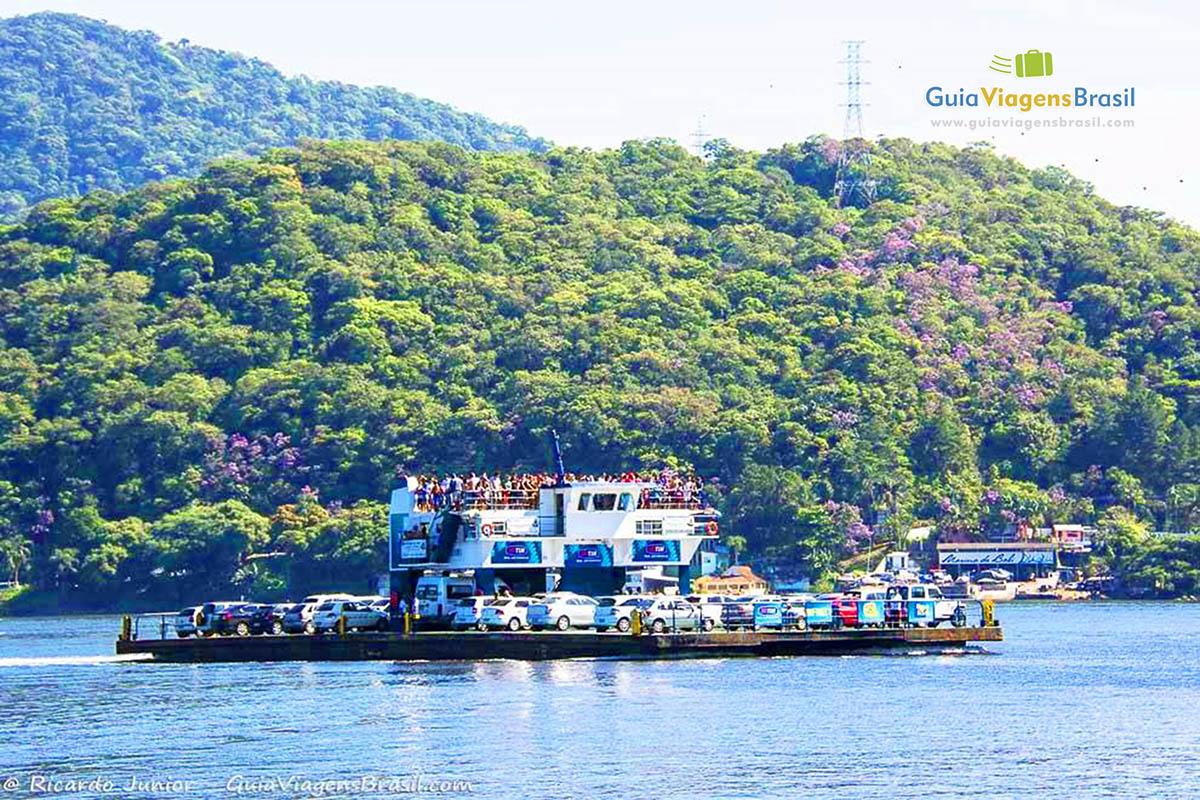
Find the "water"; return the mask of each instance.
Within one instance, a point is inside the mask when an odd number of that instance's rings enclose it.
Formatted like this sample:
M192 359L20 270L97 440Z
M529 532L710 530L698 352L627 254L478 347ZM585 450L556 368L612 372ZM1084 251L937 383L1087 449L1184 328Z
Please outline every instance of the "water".
M1200 797L1200 605L1110 604L999 606L1008 641L988 647L998 655L866 657L668 662L300 663L237 665L166 665L119 662L111 654L117 618L0 619L0 778L18 782L10 796L29 797L30 781L56 779L60 791L84 785L74 796L235 797L370 796L371 784L322 782L388 776L397 782L379 796L403 795L414 781L469 781L472 796L491 798L819 798L895 796L1016 798L1137 797Z

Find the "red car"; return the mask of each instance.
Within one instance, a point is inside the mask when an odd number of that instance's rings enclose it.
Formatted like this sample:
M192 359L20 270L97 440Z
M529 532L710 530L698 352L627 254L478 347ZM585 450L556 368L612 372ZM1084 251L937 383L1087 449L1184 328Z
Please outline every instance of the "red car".
M818 599L831 601L834 627L858 627L858 597L846 594L821 594Z

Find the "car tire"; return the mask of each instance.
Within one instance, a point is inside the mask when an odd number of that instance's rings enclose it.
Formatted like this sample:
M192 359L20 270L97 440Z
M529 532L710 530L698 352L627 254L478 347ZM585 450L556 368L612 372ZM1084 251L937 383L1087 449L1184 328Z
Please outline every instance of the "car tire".
M304 626L304 633L308 635L312 635L316 633L316 629L315 624L311 621L307 621Z
M556 630L564 632L570 629L571 625L570 618L564 615L559 617L556 622Z
M238 623L235 627L236 634L241 637L249 636L251 633L250 627L248 623L243 621Z
M666 628L665 621L660 618L654 620L651 626L652 632L656 634L662 634L666 632Z
M487 624L481 621L475 624L475 629L480 632L487 632L488 628Z
M710 619L704 619L701 624L701 628L703 632L711 632L715 629L715 624L714 620Z
M276 621L271 624L271 634L277 636L283 635L284 632L283 627L281 622Z
M522 626L520 621L517 617L512 617L507 624L507 629L512 632L516 632L520 630Z
M177 632L177 638L184 639L189 638L190 634L185 632L179 633L181 632Z
M616 623L616 628L619 633L628 633L631 627L631 621L627 618L620 618Z
M388 631L388 620L384 618L380 618L375 624L375 630L382 633Z

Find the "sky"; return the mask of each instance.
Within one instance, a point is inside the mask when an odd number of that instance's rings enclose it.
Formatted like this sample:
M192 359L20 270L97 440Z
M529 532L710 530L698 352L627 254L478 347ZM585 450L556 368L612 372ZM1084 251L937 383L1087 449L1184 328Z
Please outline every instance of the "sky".
M598 3L533 0L416 2L215 0L193 3L134 0L0 0L0 17L49 10L78 13L122 26L260 58L288 74L366 85L386 85L517 125L559 144L604 148L635 138L665 136L690 145L701 117L708 136L721 137L742 148L760 150L819 134L844 135L845 39L863 40L863 134L963 144L980 140L1032 167L1061 166L1094 185L1097 193L1117 204L1145 206L1200 228L1200 149L1194 143L1200 116L1200 68L1193 52L1200 43L1200 5L1188 2L1065 2L1014 0L983 2L692 2L608 0ZM1000 87L1005 93L1117 93L1134 88L1133 108L1057 109L933 108L925 99L933 85L952 93ZM1010 59L1031 49L1053 54L1052 76L1025 79L988 70L994 54ZM963 128L934 127L935 121L1085 120L1098 116L1102 123L1132 121L1131 127Z

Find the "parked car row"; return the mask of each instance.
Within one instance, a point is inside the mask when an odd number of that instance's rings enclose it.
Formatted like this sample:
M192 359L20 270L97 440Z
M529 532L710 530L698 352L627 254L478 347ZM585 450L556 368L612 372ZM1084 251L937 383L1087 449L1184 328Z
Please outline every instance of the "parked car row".
M603 632L613 630L624 633L632 628L634 611L640 613L645 629L656 632L695 630L710 631L722 622L721 605L729 599L710 596L623 595L594 598L570 592L556 592L532 597L467 597L458 601L451 623L452 630L506 630L514 632L522 630L551 630L592 629Z
M361 597L345 594L311 595L298 603L263 604L240 601L216 601L182 609L175 618L175 633L180 638L230 635L245 636L266 634L274 635L327 632L336 629L340 618L345 615L347 630L386 630L388 623L388 597Z
M639 615L643 629L657 634L672 631L753 630L938 625L946 621L959 628L966 624L965 603L944 597L936 586L927 584L890 585L884 592L863 588L835 594L774 596L666 595L620 595L595 598L570 592L557 592L529 597L497 597L474 594L451 600L443 593L436 600L445 605L440 618L455 630L506 631L588 629L626 633L634 627L634 614ZM344 618L346 630L387 630L389 626L389 599L381 597L358 597L346 594L311 595L298 603L266 604L238 602L212 602L180 611L175 626L177 636L316 634L334 631Z
M934 627L946 621L958 627L966 624L964 603L943 597L935 585L893 585L883 592L856 591L817 595L727 597L712 595L671 596L667 595L624 595L594 598L570 592L558 592L530 597L489 597L474 595L457 600L450 621L452 630L495 630L522 631L589 629L626 633L632 630L634 613L639 613L644 630L656 633L671 631L710 631L719 626L728 630L873 627L925 625Z

